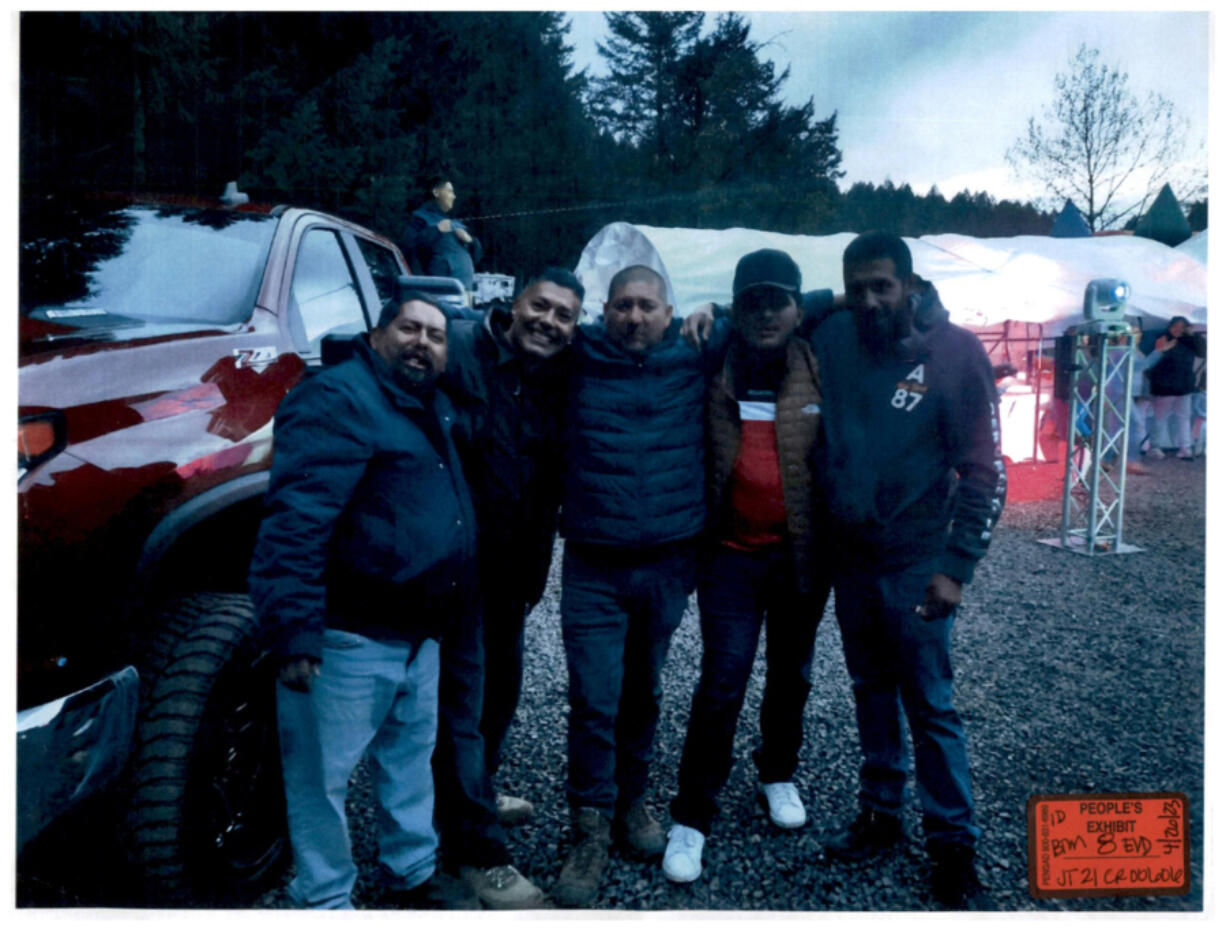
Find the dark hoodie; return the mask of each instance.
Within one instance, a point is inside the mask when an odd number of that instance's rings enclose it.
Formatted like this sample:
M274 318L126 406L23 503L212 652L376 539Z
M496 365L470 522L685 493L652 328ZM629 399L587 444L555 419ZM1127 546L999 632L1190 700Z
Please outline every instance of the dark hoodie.
M831 294L806 296L806 313L819 318L810 338L822 375L822 432L815 449L817 477L830 522L831 548L846 562L862 568L889 572L936 557L935 570L966 583L986 549L1005 500L1006 476L1001 453L996 391L990 364L978 338L952 323L932 285L922 281L920 292L912 299L915 312L911 331L882 356L873 355L862 345L851 310L828 312Z
M1196 392L1196 360L1205 357L1205 346L1201 336L1186 330L1177 340L1175 345L1164 353L1159 353L1162 357L1148 372L1152 395L1157 396L1180 396ZM1169 327L1163 334L1170 338Z

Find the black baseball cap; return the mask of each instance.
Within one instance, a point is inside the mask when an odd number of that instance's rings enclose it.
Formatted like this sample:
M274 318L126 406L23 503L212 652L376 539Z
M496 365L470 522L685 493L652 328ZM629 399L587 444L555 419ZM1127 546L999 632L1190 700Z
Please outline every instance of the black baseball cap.
M734 299L748 289L757 286L772 286L790 293L799 293L801 288L801 274L798 266L787 253L776 249L762 249L743 256L738 262L735 272L733 286L733 295Z

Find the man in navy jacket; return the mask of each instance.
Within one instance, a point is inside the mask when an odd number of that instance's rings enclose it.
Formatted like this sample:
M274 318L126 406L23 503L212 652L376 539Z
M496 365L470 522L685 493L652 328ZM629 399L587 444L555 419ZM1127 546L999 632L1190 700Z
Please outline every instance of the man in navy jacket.
M822 436L816 447L815 471L822 489L833 553L837 616L854 693L862 756L858 817L826 847L832 855L858 861L899 841L907 763L903 740L903 713L911 731L934 893L947 906L964 906L980 889L973 862L979 828L974 822L965 734L953 704L949 640L954 612L979 560L985 553L1004 502L1006 484L992 371L978 338L951 323L932 288L913 274L908 246L897 236L870 234L855 239L843 253L847 310L827 313L811 338L822 375Z
M433 387L447 360L446 316L428 297L412 294L387 302L371 335L356 337L354 357L302 383L278 408L271 481L250 575L250 590L278 672L277 707L289 826L297 871L289 892L300 906L349 909L356 873L346 828L345 801L349 777L368 747L374 764L381 873L388 890L405 906L438 905L449 890L435 873L437 839L432 825L433 793L430 762L437 731L438 639L446 625L475 608L476 540L474 513L451 434L455 418L447 398Z
M583 326L574 346L575 379L570 393L566 471L563 480L562 533L567 540L562 573L562 627L569 676L568 793L576 842L552 894L564 906L589 906L598 894L613 829L639 854L659 855L666 837L644 803L661 695L660 673L695 582L695 542L705 523L702 407L709 364L702 353L680 337L662 277L650 268L634 265L613 276L604 310L604 326Z

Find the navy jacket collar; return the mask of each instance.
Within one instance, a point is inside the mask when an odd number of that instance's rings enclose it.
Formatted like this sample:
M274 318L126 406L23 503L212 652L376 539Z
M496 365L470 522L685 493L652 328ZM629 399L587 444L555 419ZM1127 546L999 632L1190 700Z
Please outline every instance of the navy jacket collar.
M659 353L667 352L674 347L680 339L682 321L675 316L670 322L661 340L642 353L630 353L616 344L610 339L602 318L599 322L583 327L585 338L589 339L592 347L598 349L598 353L608 358L641 362ZM682 341L681 345L689 345Z

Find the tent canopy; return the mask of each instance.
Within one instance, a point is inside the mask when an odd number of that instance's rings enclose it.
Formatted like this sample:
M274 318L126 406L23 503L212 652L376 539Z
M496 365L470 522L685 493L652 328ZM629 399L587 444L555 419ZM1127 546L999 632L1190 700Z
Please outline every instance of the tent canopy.
M1135 229L1136 235L1155 240L1174 247L1191 237L1192 231L1189 223L1169 184L1165 184L1149 209L1139 220Z
M1066 200L1066 203L1054 222L1049 235L1053 237L1063 238L1088 237L1092 235L1091 229L1080 212L1070 200Z
M1205 265L1184 253L1148 239L1129 236L1054 239L1046 236L986 238L946 234L905 239L911 251L916 272L935 284L955 323L980 329L1012 320L1042 324L1044 337L1054 337L1081 320L1085 286L1095 278L1118 278L1127 281L1133 289L1128 314L1141 315L1147 328L1163 325L1174 315L1184 315L1196 324L1207 324L1207 271ZM841 255L854 233L819 236L790 235L740 228L709 230L640 226L619 222L603 227L585 247L575 271L588 290L583 309L593 315L600 314L611 276L630 264L646 264L665 275L676 314L685 315L704 302L729 302L735 264L742 255L765 246L788 252L801 268L804 289L828 287L842 290Z

